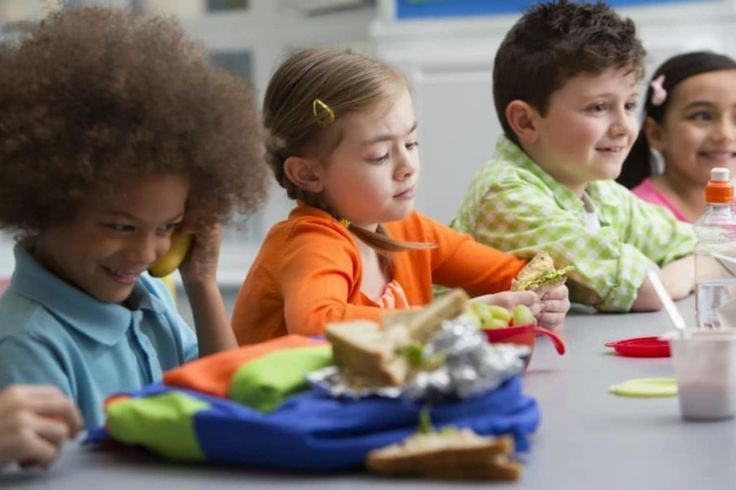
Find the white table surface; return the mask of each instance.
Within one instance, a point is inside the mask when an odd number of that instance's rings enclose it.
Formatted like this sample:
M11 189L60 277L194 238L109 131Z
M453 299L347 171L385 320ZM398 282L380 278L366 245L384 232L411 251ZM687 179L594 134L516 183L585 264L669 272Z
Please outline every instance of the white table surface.
M634 359L613 355L603 344L607 341L636 336L661 334L670 329L665 312L610 315L571 314L563 331L568 350L566 356L558 357L549 341L540 337L524 382L525 391L536 398L541 408L542 422L532 441L532 452L526 456L522 480L513 484L493 484L493 488L564 490L584 489L611 490L638 489L711 490L736 488L736 422L732 420L715 422L686 422L681 419L676 398L650 399L619 398L608 393L609 385L635 378L672 375L671 359ZM437 482L378 478L365 473L311 476L258 472L237 468L174 464L137 452L126 454L91 451L72 444L67 446L61 459L47 471L19 472L8 468L0 474L0 489L144 489L284 489L427 488L489 487L487 483ZM692 298L679 303L678 307L689 322L694 317Z

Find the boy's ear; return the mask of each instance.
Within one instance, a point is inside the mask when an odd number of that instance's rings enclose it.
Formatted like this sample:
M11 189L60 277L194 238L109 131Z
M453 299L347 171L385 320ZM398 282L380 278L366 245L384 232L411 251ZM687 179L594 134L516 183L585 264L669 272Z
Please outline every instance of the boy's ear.
M505 115L507 122L518 138L520 143L531 144L535 142L538 136L536 121L540 115L536 109L526 102L517 99L510 102L507 106L505 111Z
M647 138L650 147L655 150L661 153L664 148L663 132L661 126L655 121L651 117L647 117L644 121L643 128Z
M311 193L320 193L324 187L320 177L319 168L319 162L309 158L293 156L289 156L284 163L284 171L287 178L297 186Z

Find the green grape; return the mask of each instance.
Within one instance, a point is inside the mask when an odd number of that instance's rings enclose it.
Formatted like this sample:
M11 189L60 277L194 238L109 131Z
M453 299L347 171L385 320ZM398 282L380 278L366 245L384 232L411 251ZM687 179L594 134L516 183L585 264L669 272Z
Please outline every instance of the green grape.
M527 325L531 325L536 324L536 319L532 312L527 305L519 304L514 306L512 310L512 324L516 326Z
M480 327L483 329L492 329L505 328L509 326L507 322L502 319L495 318L491 318L491 319Z
M470 302L470 312L473 317L477 320L476 323L480 328L484 328L483 327L491 317L491 313L488 307L485 303L477 302Z
M492 317L504 321L508 325L512 318L511 312L507 309L503 307L495 305L488 305L488 308Z

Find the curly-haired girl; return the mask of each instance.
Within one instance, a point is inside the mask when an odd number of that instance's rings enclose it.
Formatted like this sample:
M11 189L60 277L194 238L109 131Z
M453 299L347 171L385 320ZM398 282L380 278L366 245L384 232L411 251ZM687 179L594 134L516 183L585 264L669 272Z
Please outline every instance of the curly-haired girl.
M249 213L264 200L266 183L259 125L252 92L244 82L208 64L202 50L187 38L175 21L161 18L140 19L125 11L94 7L66 10L52 15L24 39L0 47L0 228L16 232L15 269L9 289L0 299L0 387L12 383L54 384L80 404L87 428L101 423L103 398L112 393L134 389L159 379L162 372L201 355L236 346L215 277L220 238L219 226L236 211ZM180 269L196 325L196 337L176 312L162 283L144 273L168 249L175 229L195 235L193 249Z

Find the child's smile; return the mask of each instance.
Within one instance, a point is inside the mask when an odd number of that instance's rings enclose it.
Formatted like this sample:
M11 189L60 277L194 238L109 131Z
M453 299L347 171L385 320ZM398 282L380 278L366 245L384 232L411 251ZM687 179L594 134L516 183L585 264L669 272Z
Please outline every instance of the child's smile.
M62 279L101 301L109 303L121 303L127 299L140 275L158 258L165 253L169 246L171 233L183 217L189 186L187 179L175 176L156 176L143 179L105 194L94 194L88 205L79 211L78 215L72 222L40 231L33 248L34 254L41 263Z
M557 180L567 185L575 192L581 194L588 182L616 178L637 134L636 106L639 95L635 75L627 69L609 69L599 74L582 74L571 78L558 90L552 94L547 112L543 116L537 113L534 117L536 139L525 148L536 162Z
M723 151L715 150L713 151L698 151L697 154L698 157L711 162L715 166L719 166L730 165L732 160L736 157L736 153L729 151Z
M708 181L711 168L718 166L727 167L733 173L736 169L736 95L733 89L736 84L736 70L721 70L695 75L681 82L671 91L669 105L663 121L660 125L650 118L646 121L648 137L651 147L663 154L666 158L665 172L676 174L686 181L696 182L703 186Z
M114 281L118 282L124 285L130 285L134 284L142 272L132 273L128 273L110 268L105 266L102 266L110 275Z

